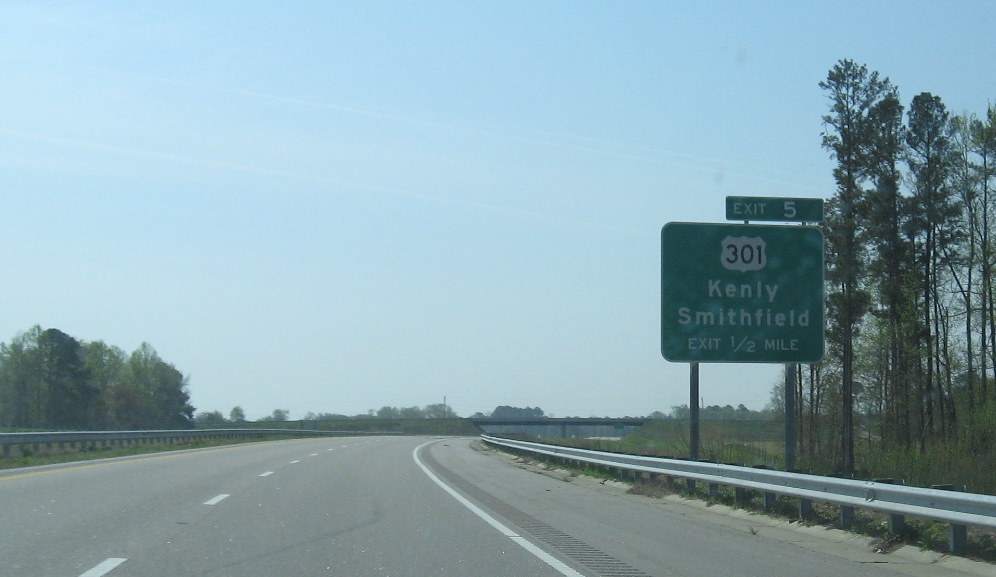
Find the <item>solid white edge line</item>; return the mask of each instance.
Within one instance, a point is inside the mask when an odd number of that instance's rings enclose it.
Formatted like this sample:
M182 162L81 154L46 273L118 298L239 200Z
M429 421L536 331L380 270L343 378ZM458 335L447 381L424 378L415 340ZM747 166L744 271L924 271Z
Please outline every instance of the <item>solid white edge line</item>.
M584 577L584 576L514 531L478 507L449 486L428 469L419 458L418 453L422 448L438 441L430 441L415 448L412 454L414 461L428 477L460 503L502 534L566 577Z
M229 494L220 494L216 496L203 503L205 505L214 505L220 502L230 496Z
M96 566L80 575L79 577L101 577L126 561L126 558L108 558Z

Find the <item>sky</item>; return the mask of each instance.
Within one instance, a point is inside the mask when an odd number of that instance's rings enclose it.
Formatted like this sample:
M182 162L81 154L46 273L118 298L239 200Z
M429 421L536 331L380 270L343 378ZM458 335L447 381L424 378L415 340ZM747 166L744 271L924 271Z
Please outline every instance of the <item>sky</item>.
M724 222L726 196L829 198L834 190L831 159L820 143L828 101L818 85L838 60L851 59L891 79L905 103L924 90L940 96L951 111L981 114L996 97L996 2L584 2L276 2L135 2L0 1L0 341L38 325L131 351L146 341L188 378L191 403L200 411L243 409L251 419L285 408L292 419L313 413L359 414L385 406L410 407L445 402L462 417L504 405L538 407L555 416L639 416L688 402L689 367L660 356L661 227L668 222ZM701 403L761 408L782 376L779 365L710 364L701 366Z

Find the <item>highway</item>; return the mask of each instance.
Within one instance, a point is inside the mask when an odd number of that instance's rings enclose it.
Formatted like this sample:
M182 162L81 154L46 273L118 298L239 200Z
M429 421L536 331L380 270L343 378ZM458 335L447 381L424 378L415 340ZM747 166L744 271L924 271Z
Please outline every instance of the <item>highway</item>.
M0 472L0 577L218 577L371 576L417 577L707 576L770 577L813 575L832 577L915 575L937 577L992 574L992 566L929 554L876 554L859 538L820 528L799 528L763 516L720 512L694 503L629 495L615 485L520 465L506 455L480 449L479 440L401 437L299 439L58 465Z

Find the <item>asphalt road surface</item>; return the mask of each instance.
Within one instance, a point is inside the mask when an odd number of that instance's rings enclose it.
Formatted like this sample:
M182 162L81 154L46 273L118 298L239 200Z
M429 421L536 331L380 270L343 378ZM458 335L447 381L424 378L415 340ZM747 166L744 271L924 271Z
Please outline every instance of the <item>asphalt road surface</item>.
M820 528L800 528L767 517L706 507L676 499L657 499L627 494L618 486L524 465L503 454L482 449L478 440L399 437L305 439L231 446L0 472L0 577L294 577L298 576L493 577L503 576L702 577L791 577L804 576L851 577L996 575L994 566L906 550L886 555L876 553L860 538Z

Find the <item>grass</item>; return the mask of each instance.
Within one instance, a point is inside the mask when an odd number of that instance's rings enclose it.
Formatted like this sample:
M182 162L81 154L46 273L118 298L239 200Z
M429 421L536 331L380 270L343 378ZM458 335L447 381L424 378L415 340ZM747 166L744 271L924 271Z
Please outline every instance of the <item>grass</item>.
M760 465L777 468L784 464L784 432L781 423L749 421L703 421L700 425L700 458L721 463L735 463L749 466ZM544 439L549 442L594 450L668 458L686 458L689 454L688 421L668 420L650 421L641 428L617 441L604 439Z
M966 486L968 490L976 493L996 495L996 477L989 468L978 464L996 462L996 442L963 439L937 441L921 450L917 447L895 447L887 450L866 439L859 439L855 448L855 465L860 479L894 478L903 480L907 485L925 487L952 483ZM733 421L701 421L699 458L715 462L753 466L762 465L781 470L785 468L784 424L779 422ZM687 421L660 420L648 422L644 427L617 441L572 439L549 441L589 449L660 457L689 458L689 426ZM797 467L819 474L839 472L830 450L817 449L815 455L798 454Z

